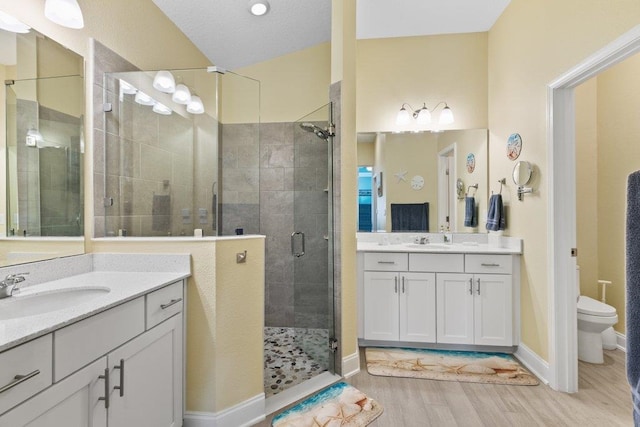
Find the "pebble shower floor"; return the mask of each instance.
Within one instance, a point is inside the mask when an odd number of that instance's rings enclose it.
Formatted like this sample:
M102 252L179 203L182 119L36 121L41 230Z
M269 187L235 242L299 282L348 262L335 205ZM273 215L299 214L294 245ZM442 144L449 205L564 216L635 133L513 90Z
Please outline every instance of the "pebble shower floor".
M264 371L264 390L267 398L316 376L328 369L328 331L323 329L284 328L277 327L264 327L264 348L265 352Z

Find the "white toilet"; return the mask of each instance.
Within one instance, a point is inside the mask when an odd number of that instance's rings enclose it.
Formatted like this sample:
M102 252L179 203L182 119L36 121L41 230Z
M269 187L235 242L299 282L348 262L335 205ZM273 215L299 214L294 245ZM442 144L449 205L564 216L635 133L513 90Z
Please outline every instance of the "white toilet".
M616 324L619 320L615 308L604 303L585 296L579 296L577 307L578 333L578 356L579 360L590 363L601 364L604 362L603 353L603 345L602 332ZM578 292L580 292L579 280L580 279L578 267L576 276Z

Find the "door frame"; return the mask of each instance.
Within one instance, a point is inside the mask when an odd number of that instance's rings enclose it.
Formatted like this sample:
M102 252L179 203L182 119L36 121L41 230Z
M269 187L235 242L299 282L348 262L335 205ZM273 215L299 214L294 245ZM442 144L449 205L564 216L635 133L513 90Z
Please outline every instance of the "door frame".
M449 229L454 230L457 224L457 205L455 197L456 191L456 182L451 180L451 177L456 177L457 151L457 146L455 142L438 152L438 178L437 182L438 188L438 223L434 229L429 232L438 232L440 225L445 224L445 216L443 207L446 206L449 213ZM439 179L448 167L450 180L443 180Z
M577 317L576 301L578 296L576 284L576 260L571 255L571 248L576 247L576 211L575 106L574 91L575 87L597 75L603 71L635 54L640 52L640 24L618 38L548 84L547 89L547 157L549 176L548 217L548 252L548 291L550 299L548 316L550 328L549 332L549 385L556 390L566 392L578 392Z

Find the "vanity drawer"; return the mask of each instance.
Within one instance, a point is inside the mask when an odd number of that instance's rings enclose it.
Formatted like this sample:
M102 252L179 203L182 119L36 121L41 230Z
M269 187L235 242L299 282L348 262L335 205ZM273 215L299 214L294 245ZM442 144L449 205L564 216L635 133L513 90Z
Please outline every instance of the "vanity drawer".
M506 274L512 274L512 255L495 255L489 254L485 255L477 254L473 255L466 255L465 260L465 272L472 273L483 273Z
M411 253L409 256L409 271L422 272L464 272L464 254L441 254L435 253L425 254Z
M373 252L364 254L364 269L371 271L407 271L408 265L408 253L395 253Z
M145 328L145 317L144 296L110 309L106 311L78 322L54 332L54 382L58 381L86 365L136 336L144 332Z
M0 399L0 413L4 413L9 409L48 387L52 384L52 335L49 334L34 340L0 353L0 388ZM15 376L25 376L21 378L16 379Z
M183 310L183 282L179 281L150 293L146 297L146 321L147 329L149 329Z

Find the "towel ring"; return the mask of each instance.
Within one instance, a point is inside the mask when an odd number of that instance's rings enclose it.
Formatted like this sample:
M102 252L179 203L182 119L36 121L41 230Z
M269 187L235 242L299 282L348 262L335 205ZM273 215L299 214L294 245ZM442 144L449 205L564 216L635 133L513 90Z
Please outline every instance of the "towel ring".
M477 193L478 188L478 184L474 184L476 185L469 185L467 188L467 190L466 195L468 196L470 192L471 187L472 188L476 190ZM475 196L475 191L474 194Z

